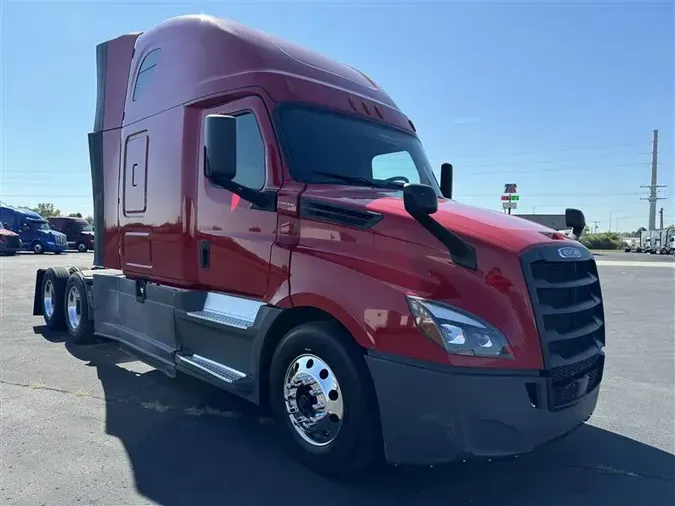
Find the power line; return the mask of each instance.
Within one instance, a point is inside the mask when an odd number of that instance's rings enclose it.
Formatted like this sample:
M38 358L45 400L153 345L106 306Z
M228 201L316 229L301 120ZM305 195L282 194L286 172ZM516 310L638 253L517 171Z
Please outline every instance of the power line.
M581 167L576 167L570 168L562 167L527 170L503 168L503 170L495 171L491 171L459 173L458 175L467 176L499 175L520 175L546 173L571 172L575 172L579 171L588 172L589 168L586 166ZM624 168L634 168L642 163L635 163L633 164L616 164L606 167L607 169Z
M472 165L459 165L457 175L461 175L462 177L484 175L526 174L543 173L587 171L589 170L587 166L579 167L571 167L540 168L528 167L533 170L526 170L509 168L507 163L492 163L494 164ZM18 171L4 173L2 177L12 176L16 176L24 178L28 175L33 176L40 176L57 175L52 171ZM606 169L623 168L634 168L641 165L647 165L648 162L639 162L635 163L613 164ZM474 172L473 170L465 172L461 169L483 168L484 167L503 167L503 170L493 171L486 171ZM525 166L540 165L546 163L560 163L560 161L550 160L551 161L524 162L521 164ZM61 176L69 174L80 175L84 175L86 171L59 171L58 175ZM581 159L570 159L569 161L579 162L581 164L585 164L586 160L593 160L593 158ZM520 162L511 162L512 165Z
M474 164L464 165L458 162L457 166L459 169L464 168L477 168L498 166L502 166L510 164L530 164L528 165L543 164L565 163L576 162L584 162L588 160L600 160L613 159L618 157L625 158L628 156L639 156L648 155L648 152L626 154L625 153L606 156L588 157L580 157L560 159L531 160L513 161L506 161L502 160L498 162L487 164L480 164L476 165Z
M564 152L600 150L640 146L642 147L650 142L648 141L637 141L639 142L627 143L623 143L578 147L556 148L542 152L522 151L506 153L492 153L481 155L473 155L462 157L464 159L478 159L494 157L522 156Z

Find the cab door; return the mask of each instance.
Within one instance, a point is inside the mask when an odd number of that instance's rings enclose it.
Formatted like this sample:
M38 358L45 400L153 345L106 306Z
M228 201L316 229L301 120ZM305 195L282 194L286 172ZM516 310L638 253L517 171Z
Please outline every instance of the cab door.
M271 250L276 238L277 218L275 205L265 209L260 208L225 189L213 185L204 175L204 121L208 114L225 114L235 116L237 120L237 172L234 182L251 189L277 192L281 184L280 162L269 114L263 100L256 96L251 96L216 107L203 110L201 118L199 169L197 192L196 260L199 264L199 282L212 290L222 292L260 298L264 296L268 283Z

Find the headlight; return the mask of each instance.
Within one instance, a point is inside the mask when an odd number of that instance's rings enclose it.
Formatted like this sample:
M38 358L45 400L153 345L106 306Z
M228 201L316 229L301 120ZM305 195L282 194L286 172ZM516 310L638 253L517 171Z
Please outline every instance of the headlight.
M451 354L508 359L514 358L506 337L498 330L488 323L473 316L454 308L429 301L418 297L407 296L408 304L417 326L426 337L443 347Z

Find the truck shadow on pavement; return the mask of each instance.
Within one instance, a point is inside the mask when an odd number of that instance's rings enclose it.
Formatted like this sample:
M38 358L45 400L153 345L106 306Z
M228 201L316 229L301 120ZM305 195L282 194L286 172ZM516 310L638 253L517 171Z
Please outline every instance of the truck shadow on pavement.
M216 388L184 376L172 379L152 368L140 373L127 367L128 363L138 363L112 342L86 346L66 346L72 355L95 368L105 394L106 432L122 441L128 454L138 492L151 501L168 506L226 504L267 506L319 501L324 505L433 505L464 504L504 506L549 505L652 505L673 504L675 485L675 455L587 424L563 440L531 454L507 461L460 464L430 469L381 468L357 483L348 484L333 482L303 467L288 457L273 426L257 408ZM58 337L45 335L52 343Z

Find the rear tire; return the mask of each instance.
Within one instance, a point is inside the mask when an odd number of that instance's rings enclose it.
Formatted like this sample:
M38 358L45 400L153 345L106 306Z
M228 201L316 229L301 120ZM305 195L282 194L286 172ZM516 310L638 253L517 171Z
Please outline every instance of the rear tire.
M80 274L76 272L69 276L65 289L64 308L64 318L68 335L67 343L72 344L84 344L93 341L94 335L94 329L93 322L90 318L90 310L85 282Z
M351 336L339 325L329 322L312 322L295 327L281 340L273 356L270 371L270 405L275 419L293 455L306 466L332 477L347 478L372 466L381 455L382 447L378 405L372 381L360 349ZM290 419L310 415L322 420L312 428L322 427L314 434L310 434Z
M69 273L72 274L76 272L87 271L92 269L92 266L83 266L79 265L81 266L70 266L68 269Z
M69 274L68 270L64 267L57 266L48 268L44 275L41 292L42 296L42 312L45 323L50 330L57 331L61 331L65 329L64 306L64 297L66 284L68 280Z

